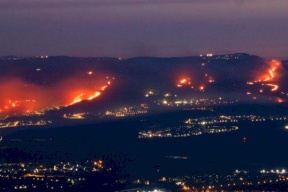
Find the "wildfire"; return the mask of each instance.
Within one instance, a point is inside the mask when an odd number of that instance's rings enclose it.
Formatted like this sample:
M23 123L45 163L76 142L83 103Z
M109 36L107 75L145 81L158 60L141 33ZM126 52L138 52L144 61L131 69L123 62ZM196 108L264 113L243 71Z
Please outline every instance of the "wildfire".
M272 81L273 79L277 77L277 72L276 72L281 66L281 62L277 60L273 60L269 63L269 67L268 70L264 71L255 82Z
M76 95L71 103L67 105L67 106L75 104L85 100L92 100L100 96L101 94L101 92L99 91L92 92L88 91L84 92L86 93L82 93L78 95ZM102 86L100 90L103 91L112 83L109 81L105 84L107 85Z
M20 79L13 78L7 79L0 81L0 88L1 92L0 99L0 114L16 114L33 113L48 110L54 108L59 108L65 106L69 106L80 102L84 100L92 100L100 96L112 83L114 78L106 77L107 76L94 75L94 72L90 71L89 72L79 73L76 75L60 82L52 87L46 87L30 83Z
M253 82L247 82L248 85L258 84L262 82L262 86L266 86L271 87L270 91L274 92L278 90L279 90L279 86L277 83L277 79L279 79L281 75L280 73L280 69L282 68L281 62L277 60L272 60L268 65L268 70L267 68L264 72L263 70L259 76L258 74L258 79ZM263 91L261 88L258 92L263 93ZM266 82L265 85L263 82Z
M196 74L192 75L195 76L195 82L194 80L192 85L192 79L188 77L186 77L183 74L181 79L178 79L176 86L179 88L189 87L190 88L196 91L205 91L203 90L210 86L208 85L214 83L215 83L215 79L212 75L207 73L202 73L204 74ZM184 76L185 78L182 77Z
M177 85L177 87L181 87L189 85L191 85L191 79L189 78L183 78L185 79L181 79Z
M279 103L285 102L284 101L284 100L280 98L278 98L275 100Z
M275 91L278 90L279 86L275 84L264 84L264 85L272 87L271 91Z

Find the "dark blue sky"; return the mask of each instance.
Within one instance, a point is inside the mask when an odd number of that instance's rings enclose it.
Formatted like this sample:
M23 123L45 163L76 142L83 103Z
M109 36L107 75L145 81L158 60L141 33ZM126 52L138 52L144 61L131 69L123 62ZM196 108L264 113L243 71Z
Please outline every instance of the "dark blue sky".
M215 1L201 0L24 0L0 0L0 55L16 55L23 56L46 55L93 56L131 57L136 56L184 56L210 52L215 54L239 52L246 52L268 58L279 58L288 57L288 0L219 0Z

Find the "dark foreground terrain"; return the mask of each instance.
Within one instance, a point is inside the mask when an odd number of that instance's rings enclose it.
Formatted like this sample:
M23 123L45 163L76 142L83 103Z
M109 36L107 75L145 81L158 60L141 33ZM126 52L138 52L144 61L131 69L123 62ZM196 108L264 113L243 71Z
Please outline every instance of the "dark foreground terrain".
M259 173L263 169L271 170L276 169L282 170L288 167L288 156L286 152L288 144L288 131L284 128L287 123L284 108L274 109L270 107L253 105L243 110L238 106L214 109L214 112L208 111L181 111L133 119L129 119L103 123L55 128L37 128L21 130L6 135L1 142L1 162L6 163L31 163L30 167L35 164L54 165L60 162L84 162L88 160L102 160L104 169L98 170L97 175L89 175L102 186L106 183L112 191L118 188L127 188L131 185L137 185L137 179L142 180L138 184L145 184L145 180L150 181L150 184L164 177L169 178L197 175L228 175L237 170L248 170L252 173ZM197 136L170 138L150 138L138 139L138 132L154 125L183 124L183 119L215 116L226 113L226 115L237 114L237 109L239 114L247 113L268 119L264 121L244 120L233 124L238 126L239 130L228 133L205 134ZM85 182L80 182L79 186L91 185L96 183L88 183L89 179ZM85 173L83 177L87 177L90 173ZM276 121L276 114L270 114L279 112ZM114 187L109 186L112 182ZM270 110L262 110L266 108Z

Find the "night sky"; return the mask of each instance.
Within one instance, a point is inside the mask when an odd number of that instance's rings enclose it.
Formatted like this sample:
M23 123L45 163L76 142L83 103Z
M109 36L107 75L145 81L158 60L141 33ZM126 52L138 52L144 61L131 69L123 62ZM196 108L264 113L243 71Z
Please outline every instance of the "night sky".
M201 0L24 0L0 0L0 56L7 55L27 56L46 55L91 56L107 56L124 58L138 56L159 56L164 57L196 55L209 52L216 54L240 52L246 52L268 58L288 58L288 0L219 0L215 1Z

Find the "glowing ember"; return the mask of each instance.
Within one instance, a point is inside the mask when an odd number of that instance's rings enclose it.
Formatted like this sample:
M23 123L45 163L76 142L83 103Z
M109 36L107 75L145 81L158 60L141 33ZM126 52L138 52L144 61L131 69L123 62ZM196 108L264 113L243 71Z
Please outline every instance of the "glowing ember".
M2 110L0 107L0 112L5 112L21 107L22 105L26 105L32 107L34 102L37 102L34 100L14 100L8 99L8 100L0 102L0 105L2 102Z
M185 78L183 79L182 79L178 82L177 87L181 87L189 85L191 85L191 79L189 78Z
M103 91L109 86L106 85L104 86L102 86L101 90Z
M183 84L187 82L187 79L184 79L179 82L182 84Z
M210 76L208 82L210 83L214 83L215 81L215 79L214 78Z
M66 105L66 106L75 104L85 100L92 100L96 98L101 95L101 92L100 91L92 92L90 94L90 91L86 91L86 93L82 93L76 96L70 104ZM103 91L112 83L109 81L108 80L107 84L101 87L101 91Z
M284 101L284 100L280 98L278 98L275 100L279 103L285 102Z
M211 83L215 82L215 81L211 79L210 78L209 83Z
M73 101L70 105L80 102L84 99L81 98L85 95L83 94L81 94L77 96L73 99Z

